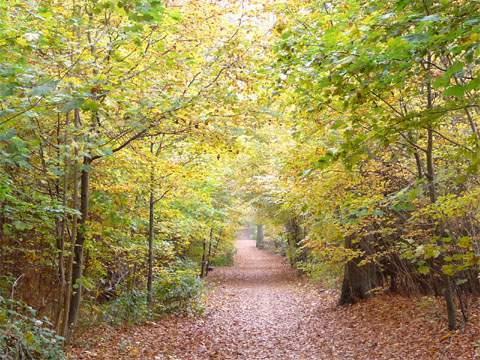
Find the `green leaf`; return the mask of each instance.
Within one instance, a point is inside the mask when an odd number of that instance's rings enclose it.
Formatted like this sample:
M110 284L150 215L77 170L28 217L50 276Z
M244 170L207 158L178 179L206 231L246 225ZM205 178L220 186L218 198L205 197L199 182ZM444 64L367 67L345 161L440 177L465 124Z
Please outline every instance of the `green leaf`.
M447 264L449 265L443 265L442 267L442 271L445 275L452 276L456 273L455 268L455 266L451 264Z
M32 91L31 92L31 96L43 96L47 95L53 91L54 90L55 90L59 82L58 80L50 80L40 85L33 87Z
M442 20L440 16L435 14L431 15L429 15L424 17L419 20L421 22L437 22Z
M471 247L472 241L471 243L471 238L467 236L466 236L459 238L457 245L462 248L467 249Z
M465 85L465 89L468 90L476 90L480 88L480 79L478 78L477 78L470 81Z
M83 276L81 276L76 282L73 287L76 289L77 289L81 286L83 287L87 290L92 290L94 287L94 285L91 279L87 277Z
M460 62L456 62L451 66L450 66L444 74L445 77L449 78L455 74L463 70L464 66L464 64Z
M436 247L432 246L428 246L425 248L425 252L424 255L425 259L437 258L440 254L441 253L439 249Z
M19 220L17 220L13 222L14 228L20 231L23 231L31 228L30 224L28 224Z
M81 109L85 111L91 111L93 112L98 110L99 109L99 105L98 102L95 101L90 99L88 99L84 101L81 106Z
M421 265L418 269L419 273L425 275L429 274L430 273L430 269L428 265Z
M82 104L84 103L84 99L82 98L75 98L77 99L73 99L64 104L64 105L61 111L65 113L67 113L75 109L77 109L81 108Z
M454 85L446 89L444 93L445 96L453 96L459 98L463 97L465 92L465 88L462 86L458 85Z

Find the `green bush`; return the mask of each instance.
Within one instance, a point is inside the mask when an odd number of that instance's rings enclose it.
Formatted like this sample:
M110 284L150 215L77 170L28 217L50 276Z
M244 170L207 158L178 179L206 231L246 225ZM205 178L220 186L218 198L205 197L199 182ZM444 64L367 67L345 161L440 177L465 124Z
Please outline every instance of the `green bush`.
M190 314L201 313L203 309L202 306L203 284L201 280L198 276L198 271L195 263L188 261L179 261L175 266L162 272L158 277L154 283L154 310L156 314L167 313L177 313Z
M139 290L127 291L121 296L114 300L106 304L103 310L103 320L110 324L117 325L125 323L132 324L141 323L151 316L147 305L146 298L146 292Z
M162 270L155 278L153 285L153 303L151 308L148 307L146 299L147 295L145 290L131 290L125 293L116 299L104 305L102 311L103 320L110 324L117 325L125 323L132 324L140 323L148 319L152 319L164 314L172 313L181 314L197 314L202 312L202 306L203 284L198 275L198 271L194 263L186 261L180 261L170 268Z
M46 318L40 319L36 318L36 310L19 301L10 300L0 296L0 359L40 359L51 360L66 359L62 349L63 338L58 336L50 329L51 325Z
M224 250L222 253L215 257L212 261L212 265L215 266L232 266L234 262L234 257L236 253L236 248L232 245Z

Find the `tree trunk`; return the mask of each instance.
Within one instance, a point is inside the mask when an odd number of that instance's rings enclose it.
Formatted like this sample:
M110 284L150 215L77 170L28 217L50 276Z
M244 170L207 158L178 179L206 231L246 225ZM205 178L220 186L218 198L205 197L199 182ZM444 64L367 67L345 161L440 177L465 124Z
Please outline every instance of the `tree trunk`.
M297 250L300 244L301 238L301 228L296 218L291 218L286 225L287 236L288 242L288 250L287 254L291 265L295 265L298 259L297 256Z
M256 239L256 247L260 249L262 249L264 246L264 228L263 224L257 224Z
M75 248L75 242L78 230L78 218L75 214L72 218L72 231L70 239L70 254L68 260L66 271L66 293L64 294L63 315L63 321L61 335L66 339L66 343L68 344L71 336L70 332L69 317L70 313L71 297L73 289L72 283L73 265L74 258L73 256ZM78 146L74 145L74 150L72 174L72 201L71 208L78 209L78 169L79 165L78 158ZM80 122L80 113L78 109L74 109L74 124L76 129L78 129ZM76 143L78 143L78 136L75 137Z
M444 297L446 304L448 319L448 326L449 330L456 330L457 326L456 321L456 312L453 294L451 282L451 280L449 276L445 276L444 283L445 283L444 296Z
M202 253L201 266L200 277L202 277L202 278L206 275L205 272L206 253L206 241L204 238L203 243L203 248Z
M433 125L429 124L427 130L427 172L426 176L428 181L428 191L430 199L432 203L436 202L436 194L434 180L434 175L433 152L433 131L432 126Z
M206 258L205 270L205 274L207 277L210 267L210 263L212 247L213 237L213 228L211 228L210 233L210 238L209 242L208 251Z
M84 157L83 162L83 167L81 172L80 189L80 213L81 215L74 247L74 257L71 282L72 292L68 319L70 331L74 328L77 322L81 302L82 286L79 280L81 279L83 271L83 254L86 231L86 223L88 214L89 198L89 180L91 159L87 157Z
M433 204L436 200L436 196L434 180L434 171L433 148L433 125L429 121L427 128L427 143L426 162L427 172L426 176L428 181L428 188L430 200ZM427 82L427 109L430 110L433 108L433 98L430 75L430 65L428 65ZM431 62L431 55L428 56L428 64L432 63Z
M152 305L152 295L153 273L153 253L154 231L154 200L153 183L150 188L149 207L149 225L148 248L148 264L147 287L147 301L148 305Z
M427 175L429 195L431 203L436 203L436 192L434 178L433 142L433 125L430 120L427 127ZM452 288L451 280L449 276L444 276L444 294L447 310L449 329L454 331L456 328L456 312ZM431 54L428 54L427 71L427 109L429 110L433 109L433 96L431 82L431 68L432 58Z
M369 264L358 266L362 259L360 257L356 257L345 265L344 274L341 293L339 301L340 305L352 304L369 296L369 291L382 284L378 277L378 272L376 266L373 264ZM353 245L350 238L345 238L345 248L349 249L353 249Z
M65 245L68 215L65 211L67 204L68 182L69 155L65 152L63 167L64 172L62 180L62 204L64 211L60 225L57 250L59 251L59 257L58 261L59 265L60 289L57 314L56 319L56 333L62 335L63 335L62 321L62 312L65 312L65 298L67 294L67 285L68 287L65 261ZM66 114L65 129L63 139L63 144L67 144L68 136L69 114ZM58 157L60 162L60 152Z

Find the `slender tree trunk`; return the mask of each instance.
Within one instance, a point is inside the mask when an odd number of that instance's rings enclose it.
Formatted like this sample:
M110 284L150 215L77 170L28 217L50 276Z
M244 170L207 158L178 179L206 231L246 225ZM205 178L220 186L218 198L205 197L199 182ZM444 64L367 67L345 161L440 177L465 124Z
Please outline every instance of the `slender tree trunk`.
M63 320L61 334L65 339L66 344L70 343L73 329L70 322L72 298L74 284L73 279L74 255L76 245L78 230L78 219L77 215L73 215L72 220L72 232L70 238L70 252L68 260L66 278L66 291L64 295L63 314ZM79 207L78 187L79 183L78 179L79 165L79 151L78 146L80 138L77 131L78 131L81 125L80 111L78 108L73 110L73 123L76 131L74 137L75 142L73 152L72 185L72 203L71 207L76 211ZM73 55L76 47L80 47L80 40L81 36L79 22L73 22L73 31L77 41L71 50L70 55L70 59L73 64L74 60ZM72 17L80 17L80 11L76 0L72 0Z
M210 229L209 240L210 243L208 253L207 252L207 248L206 239L204 239L203 244L201 267L200 277L204 277L207 276L208 272L208 259L209 253L211 250L211 245L213 234L213 228Z
M435 185L435 181L433 153L433 124L429 119L427 129L427 151L426 156L427 164L427 172L426 176L428 181L428 190L431 203L435 203L437 199ZM456 330L456 311L452 288L451 280L448 275L444 275L444 292L443 292L447 308L448 324L450 330ZM429 110L433 109L433 96L431 82L431 68L432 58L431 54L428 54L428 61L426 70L427 72L427 109Z
M419 179L423 178L423 170L422 161L419 152L416 150L414 150L414 155L417 171L418 177Z
M73 290L72 276L73 272L74 252L78 229L78 218L75 214L72 218L72 231L70 237L70 252L67 265L66 280L66 292L64 296L63 315L63 321L61 334L65 339L68 344L71 338L69 321L71 301L71 298ZM78 147L78 136L75 136L75 140L72 173L72 199L71 208L78 209L79 201L78 190L79 184L78 177L79 167L78 154L79 156ZM74 109L74 125L77 130L80 125L80 113L78 109Z
M210 265L211 253L212 249L213 235L213 228L211 228L210 233L210 237L209 241L208 252L206 257L205 270L205 275L207 276L209 271Z
M428 191L430 199L432 203L436 202L436 194L434 180L434 172L433 149L433 131L432 126L430 123L427 128L427 151L426 155L427 165L427 172L426 176L428 181Z
M67 285L65 261L65 245L67 226L67 221L68 217L65 211L67 205L68 183L68 172L69 164L67 152L64 152L62 187L62 206L64 211L60 226L58 243L59 259L58 258L59 265L60 287L58 313L57 311L56 324L56 330L57 334L63 335L62 330L62 312L64 312L65 298L67 291ZM65 123L65 127L63 139L63 145L67 144L68 138L69 114L66 114Z
M87 157L84 157L83 162L83 167L81 172L80 189L80 211L81 215L73 253L74 259L72 273L71 287L73 288L72 293L68 319L70 330L74 328L78 319L78 313L80 308L82 292L82 286L79 280L81 279L83 272L83 254L86 231L86 223L88 215L89 197L89 183L91 159Z
M150 182L149 207L149 224L148 247L148 263L147 286L147 302L150 306L152 303L152 295L153 273L153 259L154 255L153 253L154 231L154 207L155 203L154 196L154 183L153 185L154 177L154 168L153 163L151 167ZM152 142L151 147L153 153L153 144Z
M427 172L426 176L428 181L428 189L430 200L433 204L436 200L436 194L434 180L434 171L433 148L433 125L429 119L427 127L427 141L426 162ZM431 61L431 55L429 55L428 59L427 88L427 109L430 110L433 108L433 97L431 83L430 65Z
M203 242L203 248L202 253L201 266L200 277L202 277L202 278L206 275L205 272L206 253L206 239L204 239Z
M449 330L456 330L457 326L456 319L456 307L454 302L454 298L453 294L451 280L450 278L447 274L444 278L445 289L444 290L444 296L446 304L448 319L448 326Z

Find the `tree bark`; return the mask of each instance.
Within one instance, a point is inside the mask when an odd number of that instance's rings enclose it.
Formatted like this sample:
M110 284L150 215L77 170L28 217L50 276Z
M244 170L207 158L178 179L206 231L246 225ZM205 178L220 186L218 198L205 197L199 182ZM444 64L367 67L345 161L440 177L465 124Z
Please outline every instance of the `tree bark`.
M260 249L262 249L264 246L264 225L262 224L257 224L256 239L256 247Z
M65 255L65 245L67 225L68 216L65 210L67 206L68 178L69 157L66 151L64 155L63 170L64 172L62 180L62 197L61 195L63 210L64 211L60 225L57 249L59 253L58 256L60 284L60 291L58 299L58 304L59 302L56 318L56 323L55 325L57 334L62 335L62 314L65 310L64 306L65 302L65 297L67 293L67 285L68 285L66 276ZM65 129L63 139L63 145L67 144L68 136L69 114L66 114L65 121ZM59 153L58 159L61 163L60 153Z
M77 236L78 226L78 218L75 214L72 218L72 231L70 239L70 251L66 271L66 292L64 296L63 313L63 320L61 334L66 340L67 345L71 338L69 322L71 299L72 292L73 290L72 285L73 263L74 259L73 255L75 248L75 241ZM78 169L79 165L78 158L78 148L76 144L74 147L72 174L72 199L71 208L78 209ZM74 109L74 123L76 130L80 125L80 113L78 109ZM75 136L76 143L78 143L78 136Z
M68 319L70 331L74 328L77 322L81 302L82 286L79 280L81 279L83 272L83 256L84 244L86 236L86 223L88 215L89 197L89 182L91 159L87 157L84 157L83 162L83 167L81 172L80 189L80 213L81 215L74 246L73 258L74 256L71 282L72 292Z
M380 285L381 280L379 282L376 266L373 264L369 264L358 266L361 260L361 257L356 257L348 262L345 266L341 292L339 303L341 305L352 304L357 302L360 300L368 297L369 291ZM345 248L350 249L354 249L351 239L347 237L345 240Z
M154 168L152 164L151 171L150 182L149 209L149 224L148 247L148 263L147 286L147 301L148 305L152 304L153 297L152 293L153 275L153 253L154 231L154 205L155 203L153 186ZM153 143L150 148L153 152Z
M213 235L213 228L211 228L210 233L210 237L209 241L208 252L206 258L205 270L205 274L207 277L209 272L210 266L210 262L212 249Z
M206 239L204 239L203 242L203 248L202 253L201 266L200 277L202 277L202 278L206 275L205 272L206 253Z
M448 326L449 330L456 330L457 326L456 321L456 312L453 294L451 280L449 276L445 276L444 280L445 286L444 293L444 297L446 304L448 319Z
M288 254L289 260L291 265L293 265L299 260L297 257L297 250L299 247L301 239L302 241L301 234L301 228L299 224L298 219L292 218L286 223L286 228L288 240Z
M433 126L431 122L432 121L428 121L427 130L427 143L426 162L427 172L426 176L428 181L428 189L430 200L433 204L436 200L436 194L434 180L434 171L433 148ZM433 108L433 98L431 82L430 65L428 65L427 71L427 109L430 110ZM431 55L428 55L428 64L432 63L431 62Z
M426 176L428 181L428 190L431 203L435 203L437 199L434 178L435 176L434 171L433 148L433 125L431 121L428 121L427 130L427 151L426 156L427 164L427 172ZM454 331L456 328L456 311L452 288L451 280L448 275L444 275L444 294L447 310L449 329ZM427 78L426 80L427 90L427 109L429 110L433 109L433 97L431 81L431 69L432 57L429 52L427 62L426 74Z

